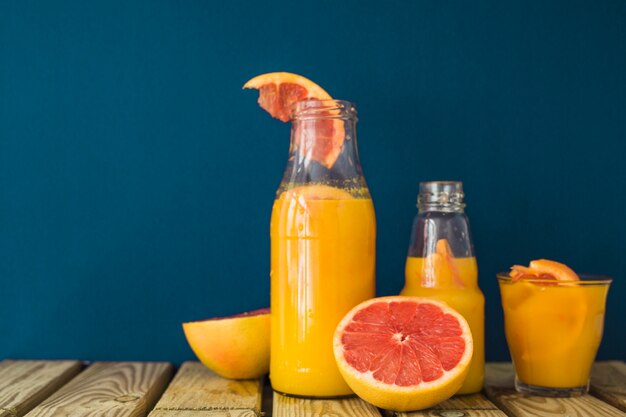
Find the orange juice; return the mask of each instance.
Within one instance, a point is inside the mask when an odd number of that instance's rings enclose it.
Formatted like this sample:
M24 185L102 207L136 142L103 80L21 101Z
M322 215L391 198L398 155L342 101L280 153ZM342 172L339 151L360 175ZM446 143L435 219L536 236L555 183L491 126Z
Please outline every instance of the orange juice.
M505 321L505 333L518 380L525 384L538 387L561 388L573 388L582 387L585 392L594 359L602 337L608 283L600 281L534 282L522 279L516 282L505 276L499 276L500 288Z
M339 373L333 354L332 338L337 324L352 307L375 295L375 219L372 201L368 198L353 198L348 192L328 186L310 185L283 192L274 203L271 222L271 344L270 376L272 385L276 391L296 395L316 397L348 396L352 392Z
M485 299L477 284L477 265L475 257L453 258L443 259L440 253L434 253L427 257L407 257L405 269L406 284L400 295L405 295L426 297L445 302L451 307L459 312L467 321L471 329L474 345L474 353L468 375L459 393L471 393L481 391L484 378L484 307Z

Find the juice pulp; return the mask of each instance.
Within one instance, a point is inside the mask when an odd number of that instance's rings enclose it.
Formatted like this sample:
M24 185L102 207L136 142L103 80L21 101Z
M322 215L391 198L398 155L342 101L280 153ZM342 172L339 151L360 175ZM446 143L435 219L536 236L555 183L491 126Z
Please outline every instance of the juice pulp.
M605 309L605 300L609 286L599 285L583 285L573 284L549 286L536 284L522 280L513 283L500 280L500 286L505 322L505 333L518 379L525 384L544 387L563 388L573 388L587 385L592 365L602 337Z
M321 199L307 198L306 193L288 196L286 191L274 202L271 224L271 348L270 377L273 388L279 392L295 395L318 397L342 396L353 394L339 372L334 358L332 340L334 332L339 322L352 307L375 296L375 215L371 199Z
M441 268L429 258L415 257L408 256L406 261L405 272L406 284L400 295L425 297L444 302L457 311L467 320L473 336L474 352L469 371L465 381L458 393L465 394L479 392L482 388L484 380L484 307L485 299L477 284L477 265L475 257L455 258L450 259L457 276L452 276L449 268Z

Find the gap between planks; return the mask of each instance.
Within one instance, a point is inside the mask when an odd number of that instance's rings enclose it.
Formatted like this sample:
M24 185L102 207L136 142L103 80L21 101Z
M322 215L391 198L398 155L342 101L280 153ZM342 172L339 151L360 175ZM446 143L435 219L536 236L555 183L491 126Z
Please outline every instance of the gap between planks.
M279 417L283 416L308 417L330 416L337 417L381 417L380 412L373 406L357 398L337 400L317 400L294 398L273 393L269 384L264 384L262 380L228 380L217 375L198 362L186 362L182 366L157 404L148 417L257 417L261 415Z
M243 381L230 381L217 376L197 362L185 363L149 417L185 417L224 416L243 417L265 415L279 417L309 417L327 415L338 417L346 416L377 417L381 415L379 410L357 398L351 398L340 400L316 400L289 397L274 393L268 385L264 385L261 380ZM591 396L575 399L547 399L535 396L531 400L515 397L519 395L512 389L512 367L506 377L510 379L501 388L507 390L503 393L515 396L511 402L503 396L497 397L498 404L513 416L544 416L564 415L561 411L570 412L571 416L618 416L623 414L614 408ZM383 411L386 416L407 417L502 417L507 414L481 394L466 396L456 396L430 409L408 413L397 413ZM499 386L491 384L491 393ZM553 407L555 401L558 406Z
M323 415L369 417L379 417L381 411L357 398L334 400L300 399L273 393L270 386L261 380L234 381L221 378L197 362L185 362L163 394L173 371L172 365L165 363L99 362L92 365L72 380L80 372L82 365L79 361L1 361L0 366L0 417L21 417L48 396L53 395L29 412L28 417L45 417L58 415L87 416L94 415L144 417L163 393L149 417L257 417L263 415L310 417ZM614 361L597 363L594 367L592 382L592 393L607 403L589 395L566 399L523 396L513 389L513 369L511 364L488 364L486 391L494 404L480 394L454 397L428 410L406 413L383 412L385 416L406 417L500 417L505 415L494 403L513 416L549 416L560 415L581 416L626 416L623 411L626 403L626 363Z

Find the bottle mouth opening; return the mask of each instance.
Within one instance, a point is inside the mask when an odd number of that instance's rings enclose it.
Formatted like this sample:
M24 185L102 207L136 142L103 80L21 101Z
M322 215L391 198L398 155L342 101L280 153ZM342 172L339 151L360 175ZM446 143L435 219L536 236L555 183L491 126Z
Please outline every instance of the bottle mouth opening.
M329 100L305 99L294 103L290 108L290 112L292 120L329 119L357 120L357 113L355 105L351 102L344 100L327 99Z
M427 181L425 182L420 182L420 193L439 193L443 192L454 193L463 193L463 183L460 181Z

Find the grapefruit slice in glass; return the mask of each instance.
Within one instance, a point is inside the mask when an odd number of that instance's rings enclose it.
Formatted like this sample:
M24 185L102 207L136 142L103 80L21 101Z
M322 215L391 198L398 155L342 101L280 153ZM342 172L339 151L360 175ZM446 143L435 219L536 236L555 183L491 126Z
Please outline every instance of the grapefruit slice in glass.
M473 343L469 326L462 316L444 303L418 297L393 296L370 299L353 308L342 320L334 333L334 353L340 371L350 388L360 397L378 407L395 411L409 411L427 408L447 399L457 392L465 379L473 352Z
M531 279L538 279L560 281L578 281L581 279L573 270L563 263L545 259L540 259L531 261L528 267L517 265L511 267L510 276L513 282L523 278Z
M199 321L183 323L183 329L189 345L200 361L206 366L221 376L232 379L246 379L257 378L269 372L270 348L270 308L265 308L228 317L220 317Z

